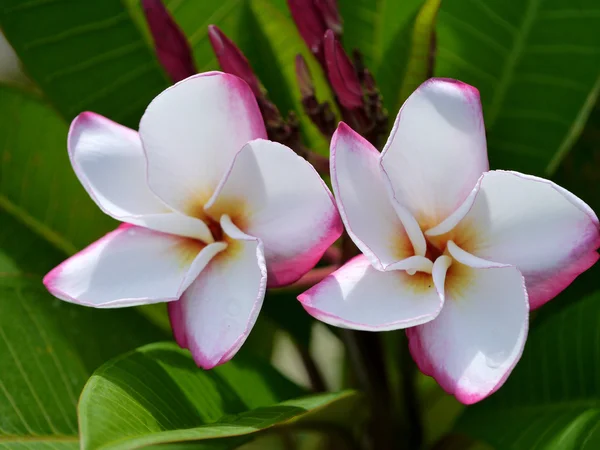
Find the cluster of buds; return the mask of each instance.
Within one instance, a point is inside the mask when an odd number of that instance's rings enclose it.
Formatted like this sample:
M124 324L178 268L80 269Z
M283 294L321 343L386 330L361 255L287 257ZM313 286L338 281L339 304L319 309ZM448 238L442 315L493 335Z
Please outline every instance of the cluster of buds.
M363 65L358 54L354 64L345 52L340 42L343 28L335 0L288 0L289 7L300 34L311 51L320 63L327 75L330 85L336 96L336 100L343 119L354 129L379 148L380 139L385 133L387 125L387 113L383 107L378 89L370 72ZM331 114L329 105L320 103L316 100L306 65L301 56L296 59L296 71L305 111L310 118L325 135L330 136L335 125L331 127Z
M344 121L378 147L387 127L387 114L382 105L381 98L370 72L362 65L359 55L352 62L341 46L342 23L335 0L287 0L294 20L302 37L323 68L336 99L337 106ZM210 25L207 33L222 70L242 78L252 89L262 113L269 138L288 146L320 168L326 169L326 161L322 161L302 144L297 116L292 110L285 118L277 107L269 98L266 90L253 71L247 59L239 48L216 25ZM143 0L142 3L154 42L158 59L173 82L177 82L196 73L191 48L185 36L160 0ZM325 137L331 137L337 124L336 116L328 103L318 101L306 60L300 55L296 55L296 74L305 112Z

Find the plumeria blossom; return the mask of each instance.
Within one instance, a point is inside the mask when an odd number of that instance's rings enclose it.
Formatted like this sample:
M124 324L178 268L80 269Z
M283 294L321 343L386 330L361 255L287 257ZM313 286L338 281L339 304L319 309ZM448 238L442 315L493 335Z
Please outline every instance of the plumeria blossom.
M266 140L265 128L252 91L245 82L234 76L215 71L193 76L169 88L152 101L141 120L139 133L93 113L83 113L73 121L68 138L69 153L74 170L87 191L103 211L124 224L54 269L43 280L51 294L65 301L100 308L118 307L167 302L174 335L180 346L190 349L199 367L208 368L228 361L243 344L257 318L267 287L275 287L295 282L316 264L324 252L341 234L342 226L332 195L312 166L286 146Z
M447 392L466 404L477 402L499 389L519 359L526 340L529 310L545 304L597 261L600 242L599 223L593 211L577 197L548 180L509 171L489 171L484 126L478 90L455 80L433 79L423 84L403 105L382 154L346 125L340 124L331 143L331 176L337 203L347 231L362 253L298 298L309 313L328 324L354 329L380 331L407 328L411 354L424 374L433 376Z

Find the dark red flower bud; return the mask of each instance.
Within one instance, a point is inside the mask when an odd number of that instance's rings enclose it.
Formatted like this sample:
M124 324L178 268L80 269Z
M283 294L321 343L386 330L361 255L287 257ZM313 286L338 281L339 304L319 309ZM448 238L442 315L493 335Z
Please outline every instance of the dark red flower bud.
M340 37L342 33L342 20L337 7L337 0L313 0L315 3L321 14L321 16L327 28L332 30L336 36L336 37Z
M184 34L178 26L160 0L142 0L142 5L155 45L155 50L159 61L173 82L177 82L197 73L193 60L192 52L189 44Z
M340 102L343 106L349 109L355 109L363 106L363 94L359 79L352 63L339 42L336 38L332 30L328 30L325 35L324 55L325 53L326 66L330 83Z
M250 87L257 98L260 98L264 96L260 81L256 77L247 59L238 47L215 25L208 25L208 33L211 44L216 55L220 66L223 71L237 76L245 81Z
M318 59L324 65L323 44L323 36L327 29L327 26L319 8L315 5L314 0L288 0L288 5L295 23L301 36L311 51Z

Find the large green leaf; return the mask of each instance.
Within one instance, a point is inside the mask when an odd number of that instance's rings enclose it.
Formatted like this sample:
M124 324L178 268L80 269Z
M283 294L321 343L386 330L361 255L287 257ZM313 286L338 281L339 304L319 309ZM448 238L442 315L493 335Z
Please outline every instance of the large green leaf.
M113 227L115 222L101 212L89 197L75 176L68 158L66 143L67 126L51 107L36 96L10 87L0 86L0 158L0 209L17 218L28 227L65 252L72 253L86 245Z
M0 0L0 26L20 57L27 71L64 118L69 120L83 110L89 110L97 112L129 126L136 127L142 112L153 97L168 85L167 81L151 50L122 0L87 1L79 0L62 1L56 0Z
M558 0L466 0L443 3L438 20L438 50L435 75L457 78L476 86L481 93L488 133L488 145L492 165L502 168L510 168L543 175L553 172L575 141L583 126L600 88L600 17L597 0L578 0L575 4Z
M90 374L105 361L124 351L158 339L164 339L165 335L147 322L144 318L133 310L112 310L99 311L67 304L55 299L46 292L38 276L14 273L0 275L0 447L14 448L78 448L76 405L79 394ZM1 269L10 268L7 263L11 256L0 252ZM16 233L13 238L24 237ZM16 264L11 269L16 272Z
M304 421L335 425L348 419L357 410L359 396L352 392L332 393L286 400L302 394L302 390L273 369L254 358L238 355L235 360L209 371L198 370L188 353L169 343L149 345L111 361L96 371L85 387L78 407L83 449L128 449L157 444L210 440L221 448L233 448L259 431L286 424ZM236 438L232 441L221 442L222 438ZM216 448L207 444L206 448Z
M593 294L565 308L558 313L546 314L544 310L534 323L522 358L504 387L488 399L468 409L458 422L457 430L492 444L495 448L520 450L549 449L597 449L600 444L600 345L600 290Z

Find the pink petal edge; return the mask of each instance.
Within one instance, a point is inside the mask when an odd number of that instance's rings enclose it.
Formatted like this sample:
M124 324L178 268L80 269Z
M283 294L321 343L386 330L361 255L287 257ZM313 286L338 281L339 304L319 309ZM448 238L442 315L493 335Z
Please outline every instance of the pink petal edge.
M435 379L445 392L454 396L460 402L466 405L472 405L486 398L496 392L504 384L516 365L521 359L525 346L529 329L529 317L525 322L524 338L518 354L513 363L490 391L478 393L466 390L457 389L456 382L441 368L438 369L434 361L431 361L420 339L419 326L409 328L405 330L409 343L409 351L413 359L422 373ZM523 281L523 286L526 302L529 303L529 299L524 280Z
M189 339L184 318L178 301L169 303L168 306L169 317L173 332L174 337L178 345L182 348L190 350L193 358L197 365L204 370L208 370L225 363L231 360L244 343L251 331L256 321L264 299L266 291L267 278L266 267L262 253L262 243L257 239L259 243L257 250L257 256L262 275L258 294L254 302L247 325L244 331L224 353L218 360L211 359L205 355L202 351L195 343L193 339Z
M366 331L372 331L387 330L391 327L402 327L404 324L425 319L431 316L427 314L403 320L393 321L377 326L368 325L344 319L334 314L328 313L313 306L312 299L318 295L321 288L328 282L336 282L335 275L340 271L344 270L344 266L350 265L365 257L364 255L357 255L346 263L341 267L324 278L323 280L301 294L297 298L307 313L318 320L340 327ZM443 297L436 285L436 291L440 297L440 306L436 313L439 313L443 305ZM346 324L346 327L339 324Z
M98 308L125 307L134 301L136 304L140 301L150 300L150 298L139 298L121 299L106 303L100 307L96 305L81 301L67 294L61 290L55 287L55 281L62 271L63 267L66 263L83 255L92 250L105 239L109 238L113 235L131 228L143 228L138 226L126 223L122 223L117 228L94 242L84 249L68 258L45 275L43 279L43 283L47 290L54 296L65 301L80 305ZM180 286L177 296L159 299L153 299L152 303L167 302L171 302L178 299L182 295L184 290ZM185 283L185 277L182 281L181 286ZM155 233L163 234L161 232L155 231Z
M338 186L340 184L338 179L336 161L338 139L345 134L350 140L354 139L361 142L361 146L357 146L357 148L363 147L375 155L380 159L380 155L373 145L357 133L348 125L344 122L340 121L336 130L331 138L330 149L330 166L331 182L334 188L334 191L339 192ZM367 244L361 240L353 231L351 227L343 204L339 195L336 195L336 203L342 222L350 237L359 248L374 264L378 268L383 269L384 267L380 260Z

